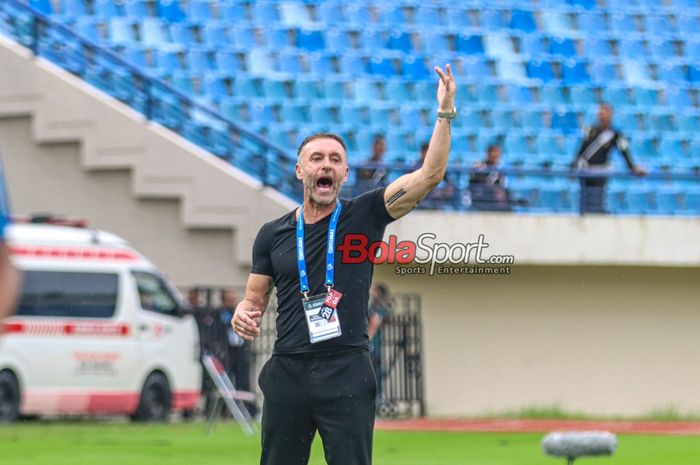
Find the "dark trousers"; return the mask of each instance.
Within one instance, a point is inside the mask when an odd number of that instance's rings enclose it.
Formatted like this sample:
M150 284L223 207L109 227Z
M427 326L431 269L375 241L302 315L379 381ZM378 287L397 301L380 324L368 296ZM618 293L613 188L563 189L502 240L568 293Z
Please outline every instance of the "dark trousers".
M580 187L580 213L605 213L605 195L607 180L607 178L588 177L590 178L581 178Z
M259 384L264 396L262 419L262 446L261 465L306 465L309 459L311 444L317 430L323 442L326 461L329 465L371 465L373 434L375 415L376 382L368 350L356 349L347 351L314 355L274 355L264 366L259 377Z

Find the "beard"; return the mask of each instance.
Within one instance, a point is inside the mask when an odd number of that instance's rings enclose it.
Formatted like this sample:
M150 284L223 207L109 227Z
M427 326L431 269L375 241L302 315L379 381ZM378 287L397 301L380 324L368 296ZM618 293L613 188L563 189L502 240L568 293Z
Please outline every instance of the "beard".
M304 182L304 189L307 194L308 199L313 203L320 206L326 206L334 204L342 187L343 182L339 180L334 180L330 193L323 194L319 194L316 189L316 184L312 179L307 182Z

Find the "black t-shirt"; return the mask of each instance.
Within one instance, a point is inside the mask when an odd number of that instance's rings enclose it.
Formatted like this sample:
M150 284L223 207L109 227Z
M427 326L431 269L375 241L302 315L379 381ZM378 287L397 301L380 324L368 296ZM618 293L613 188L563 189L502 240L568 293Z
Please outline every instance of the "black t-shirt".
M342 263L342 255L338 247L342 245L346 234L366 234L369 244L382 240L386 225L394 220L387 211L384 200L384 188L368 192L350 200L341 200L342 208L336 233L334 288L343 294L337 309L342 331L341 336L314 344L310 344L308 329L302 304L296 255L296 210L264 225L260 230L254 244L252 273L271 276L277 289L277 339L275 343L274 354L302 353L356 347L369 348L367 331L369 291L372 279L373 265L367 259L361 263ZM314 224L305 224L305 249L310 295L326 293L325 278L327 236L331 213Z

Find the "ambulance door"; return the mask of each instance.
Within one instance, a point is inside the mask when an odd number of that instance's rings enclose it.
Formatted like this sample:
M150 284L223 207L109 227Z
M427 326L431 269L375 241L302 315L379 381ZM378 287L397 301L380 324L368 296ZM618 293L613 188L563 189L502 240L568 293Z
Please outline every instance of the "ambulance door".
M197 362L193 360L194 346L197 341L190 332L190 325L186 324L182 313L180 304L172 291L160 275L150 271L131 271L138 293L140 306L139 319L139 335L144 356L152 366L164 368L169 379L171 391L176 398L183 383L189 383L190 371L189 366Z

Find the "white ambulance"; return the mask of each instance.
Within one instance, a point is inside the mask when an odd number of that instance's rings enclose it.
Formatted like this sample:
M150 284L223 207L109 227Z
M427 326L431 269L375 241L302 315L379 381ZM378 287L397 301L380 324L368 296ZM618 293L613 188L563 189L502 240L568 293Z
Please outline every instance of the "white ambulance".
M199 334L193 317L183 312L183 299L148 260L115 235L85 228L42 224L13 224L6 232L15 265L23 274L22 291L16 314L7 320L0 341L0 421L12 421L23 415L124 414L141 421L163 421L175 409L189 414L199 402L202 374L200 362Z

